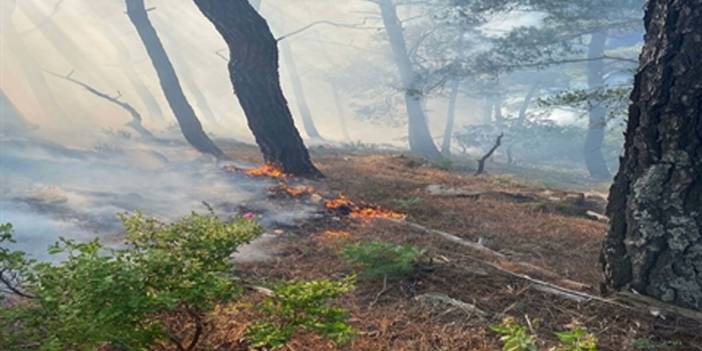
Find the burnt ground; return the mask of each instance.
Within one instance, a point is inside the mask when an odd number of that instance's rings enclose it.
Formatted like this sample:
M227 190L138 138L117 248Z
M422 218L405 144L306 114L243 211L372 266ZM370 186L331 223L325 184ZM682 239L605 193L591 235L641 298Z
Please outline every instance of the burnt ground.
M331 149L318 149L313 152L315 162L326 176L324 180L306 183L327 199L342 193L354 201L374 204L407 214L407 221L450 233L472 242L478 242L504 256L499 258L448 241L437 235L405 225L402 221L351 218L332 211L299 227L287 228L271 249L275 258L263 262L240 264L238 273L259 285L267 285L284 279L336 279L352 273L338 253L343 244L363 240L382 240L416 245L427 251L415 273L403 281L391 282L388 291L377 297L384 285L378 281L359 281L356 290L338 303L350 310L357 336L348 345L338 346L312 335L300 335L288 346L292 350L500 350L499 337L488 328L508 315L526 323L527 318L538 335L541 349L546 350L556 345L553 331L564 330L569 323L577 321L598 337L599 350L702 350L701 324L670 314L655 316L644 308L630 308L594 300L577 301L538 289L533 283L503 272L521 273L599 297L601 274L598 259L601 242L607 225L585 214L589 210L601 213L604 199L595 195L542 186L534 182L503 174L474 176L467 169L446 170L412 157L389 153L354 153ZM246 304L261 297L251 291L241 303L215 313L206 346L215 349L246 349L242 331L257 317ZM416 297L428 293L443 293L454 299L473 304L490 315L486 319L449 306L420 303ZM228 151L238 159L259 162L257 149L246 146L238 146ZM607 190L600 185L590 185L601 194ZM299 201L309 201L306 194Z

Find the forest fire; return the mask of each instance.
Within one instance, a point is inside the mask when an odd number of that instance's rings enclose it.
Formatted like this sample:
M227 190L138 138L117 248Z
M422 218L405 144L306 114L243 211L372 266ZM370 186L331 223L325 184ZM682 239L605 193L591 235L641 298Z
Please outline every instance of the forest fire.
M381 208L377 206L369 205L360 205L353 202L343 195L339 195L337 198L325 201L324 206L328 209L340 212L341 213L356 218L366 219L377 218L404 219L405 215L401 213Z
M281 184L270 189L277 193L286 194L292 197L302 197L302 196L315 194L316 192L314 188L310 186L292 186L285 184Z
M279 166L272 164L268 163L255 168L243 169L236 167L229 166L224 168L226 171L233 172L241 172L253 177L263 177L280 178L284 178L288 176Z

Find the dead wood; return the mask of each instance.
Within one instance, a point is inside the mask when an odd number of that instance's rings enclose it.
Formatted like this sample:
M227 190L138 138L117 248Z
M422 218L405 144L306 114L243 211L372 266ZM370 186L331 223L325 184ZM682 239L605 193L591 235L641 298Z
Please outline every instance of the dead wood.
M501 144L502 139L505 133L501 133L497 138L495 143L491 149L479 160L479 165L477 170L475 174L476 176L481 174L484 172L485 164L486 160L490 158L494 152L498 149Z
M486 318L490 315L489 313L472 304L452 298L445 294L441 293L426 293L415 297L415 300L433 307L441 307L448 306L452 309L459 310L471 316L476 316L481 319Z

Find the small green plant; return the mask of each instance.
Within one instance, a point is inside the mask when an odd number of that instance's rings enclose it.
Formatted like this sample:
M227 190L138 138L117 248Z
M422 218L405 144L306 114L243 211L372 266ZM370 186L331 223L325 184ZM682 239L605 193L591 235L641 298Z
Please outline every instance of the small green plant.
M398 208L404 210L406 210L422 202L422 198L420 197L415 196L415 197L393 199L393 201Z
M501 335L500 340L503 344L502 351L537 351L536 338L534 335L530 334L526 326L520 324L512 317L507 317L498 325L494 325L489 327L495 332Z
M587 331L587 329L576 323L569 326L569 330L554 333L562 345L555 350L560 351L597 351L597 340L595 336Z
M240 290L230 275L233 269L230 256L239 246L252 240L262 232L261 227L253 221L241 218L229 223L222 222L216 217L193 214L172 224L166 224L138 215L121 217L126 230L125 248L116 249L106 248L97 240L81 243L63 239L50 248L50 252L67 256L56 264L31 261L22 253L0 248L1 285L21 296L21 300L0 311L0 336L5 350L95 350L107 345L126 350L144 350L156 345L171 344L181 350L193 350L203 337L206 314L217 305L231 301ZM192 326L192 331L179 333L170 329L166 319L179 321ZM11 227L3 225L0 243L11 241Z
M359 269L361 277L370 279L381 278L401 278L412 272L418 259L424 254L425 251L411 245L399 245L391 243L378 241L365 241L347 245L343 248L342 253L347 262Z
M339 345L346 342L354 335L351 327L346 321L348 313L344 308L329 306L330 300L338 298L354 289L354 277L349 277L339 282L324 280L302 281L292 281L278 285L273 291L273 295L266 299L260 307L265 316L264 320L250 327L247 334L254 347L268 347L274 349L283 347L296 331L306 331L313 332L330 339Z

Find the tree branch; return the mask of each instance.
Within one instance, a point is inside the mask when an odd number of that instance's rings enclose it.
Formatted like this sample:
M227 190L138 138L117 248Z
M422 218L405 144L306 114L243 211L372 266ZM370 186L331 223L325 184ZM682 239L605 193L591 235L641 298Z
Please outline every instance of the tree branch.
M485 163L487 159L489 159L492 155L497 149L501 145L501 141L505 133L501 133L497 138L495 143L491 149L479 160L479 165L478 169L475 174L476 176L482 174L484 171Z
M67 75L63 76L48 70L46 72L61 79L66 80L83 88L93 94L118 106L130 114L132 119L127 125L133 129L144 138L154 140L158 139L153 134L142 126L142 117L136 109L128 103L118 100L122 96L121 92L117 91L117 95L113 97L83 82L73 78L74 71L69 72Z
M313 22L298 29L286 34L276 38L276 41L282 41L316 26L323 25L327 25L344 28L357 29L367 30L368 29L379 29L375 27L364 27L367 21L366 17L361 24L346 24L338 23L326 20L322 20Z

